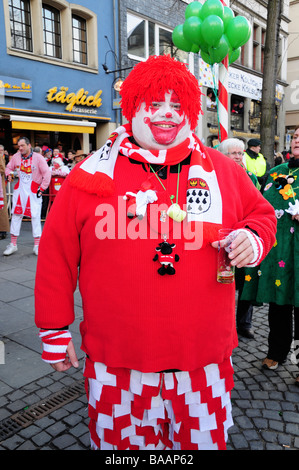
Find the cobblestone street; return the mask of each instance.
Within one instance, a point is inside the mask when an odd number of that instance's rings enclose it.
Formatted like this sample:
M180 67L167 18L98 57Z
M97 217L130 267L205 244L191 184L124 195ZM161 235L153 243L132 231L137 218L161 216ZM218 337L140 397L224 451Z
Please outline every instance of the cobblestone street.
M0 258L0 340L4 343L5 353L5 364L0 364L0 450L89 450L89 442L87 405L82 374L83 354L81 354L79 370L73 369L64 374L56 372L48 365L43 363L40 358L40 344L34 324L33 293L36 258L32 253L30 224L25 224L20 238L19 251L9 258ZM281 365L274 371L266 371L261 368L261 361L266 356L268 331L267 320L267 305L254 308L253 323L255 339L239 338L239 345L234 352L233 359L235 374L235 387L232 394L234 425L229 431L228 450L299 450L299 389L293 384L298 372L298 365L292 363L291 353L285 364ZM80 343L78 325L82 316L80 297L76 292L76 320L71 329L78 353ZM5 248L8 240L1 240L0 251Z

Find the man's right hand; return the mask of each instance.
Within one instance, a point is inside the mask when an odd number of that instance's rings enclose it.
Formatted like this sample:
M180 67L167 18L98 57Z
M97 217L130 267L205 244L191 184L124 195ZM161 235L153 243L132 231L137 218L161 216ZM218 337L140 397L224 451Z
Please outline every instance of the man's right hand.
M79 365L77 356L76 354L74 345L72 340L70 340L67 349L67 355L64 361L56 363L51 363L51 367L52 366L54 370L61 372L67 371L69 369L73 366L73 367L78 368Z

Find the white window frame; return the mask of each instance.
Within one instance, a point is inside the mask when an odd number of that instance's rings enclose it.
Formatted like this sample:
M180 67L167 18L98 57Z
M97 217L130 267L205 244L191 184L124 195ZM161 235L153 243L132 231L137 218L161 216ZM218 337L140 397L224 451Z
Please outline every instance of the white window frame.
M128 57L133 60L138 61L146 61L149 56L149 22L154 24L154 55L160 55L159 49L160 41L160 30L162 29L171 33L173 30L168 27L158 23L151 19L146 18L131 11L127 11L127 15L130 15L141 20L145 22L144 35L145 33L144 44L144 52L145 57L141 57L128 52ZM188 60L186 64L191 72L194 73L194 63L193 54L188 53ZM128 36L126 36L126 40L128 40Z
M18 49L12 47L9 13L8 0L3 0L6 38L7 50L7 54L70 68L84 70L93 73L98 73L98 45L97 15L91 10L85 7L75 3L71 3L66 0L30 0L33 51L29 52ZM44 48L42 16L42 2L54 7L60 11L62 59L49 57L44 54ZM79 16L86 20L87 34L87 65L77 63L73 61L72 42L69 38L72 38L72 15Z

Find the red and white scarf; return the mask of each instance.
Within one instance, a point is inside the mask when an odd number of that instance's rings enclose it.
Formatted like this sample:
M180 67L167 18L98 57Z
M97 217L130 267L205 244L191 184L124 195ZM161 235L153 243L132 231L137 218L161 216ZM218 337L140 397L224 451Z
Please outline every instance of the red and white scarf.
M132 136L131 124L126 124L116 129L111 135L103 147L83 161L79 168L70 174L70 181L71 185L81 190L103 197L113 196L115 190L113 179L115 166L119 153L136 161L152 164L175 165L182 161L191 154L191 158L189 172L186 204L187 210L187 220L194 231L194 223L199 223L203 232L204 244L218 239L218 231L222 226L222 198L213 164L209 153L194 133L190 133L189 137L182 143L175 147L161 150L147 150L141 148L130 140ZM188 203L188 196L192 190L199 191L206 191L208 203L205 208L193 210Z

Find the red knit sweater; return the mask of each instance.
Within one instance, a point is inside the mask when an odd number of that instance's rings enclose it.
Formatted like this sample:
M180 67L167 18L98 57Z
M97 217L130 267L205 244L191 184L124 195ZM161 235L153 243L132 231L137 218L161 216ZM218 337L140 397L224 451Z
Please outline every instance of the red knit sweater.
M162 241L160 235L148 236L149 225L146 216L138 227L137 219L127 219L125 211L125 202L122 198L127 191L136 191L147 178L147 174L141 164L131 163L127 157L120 156L117 161L114 174L116 194L110 197L102 198L74 188L70 183L70 175L65 181L51 209L44 228L40 244L37 268L35 293L36 309L36 324L38 328L57 329L74 322L74 305L73 294L76 289L79 269L79 286L82 297L84 318L80 326L82 337L82 348L92 360L102 362L111 367L123 367L148 372L170 369L193 370L211 363L220 363L231 355L238 342L235 327L235 284L221 284L216 281L216 268L217 250L209 245L202 249L186 250L183 239L176 239L175 253L179 255L179 261L174 263L176 274L160 276L157 272L160 261L153 261L158 243ZM248 226L259 234L264 242L264 256L269 252L275 240L276 220L273 208L257 190L244 170L219 152L209 149L221 190L223 209L223 227L236 229ZM185 204L188 165L182 165L179 187L179 204ZM177 183L177 173L170 173L164 184L169 193L176 195ZM157 188L161 196L166 194L156 179Z

